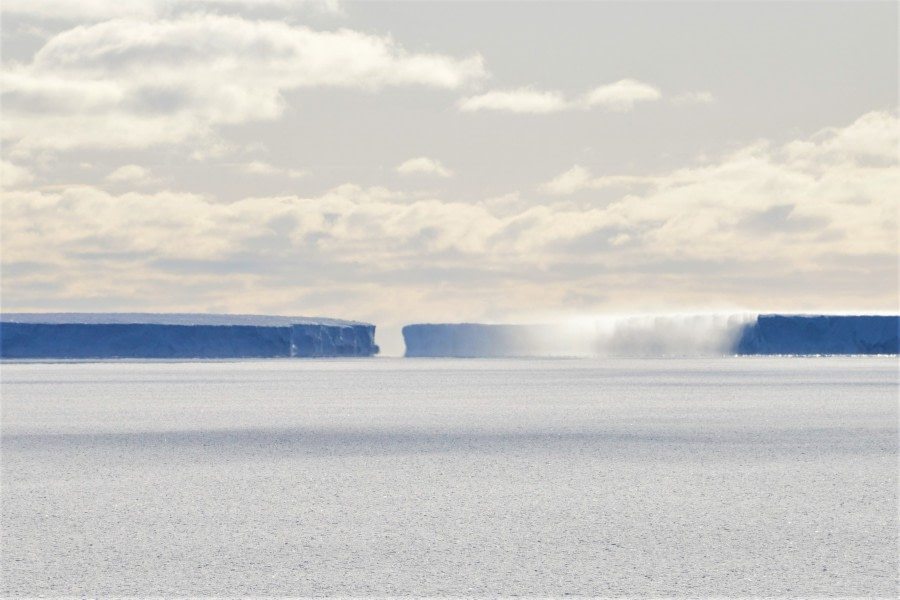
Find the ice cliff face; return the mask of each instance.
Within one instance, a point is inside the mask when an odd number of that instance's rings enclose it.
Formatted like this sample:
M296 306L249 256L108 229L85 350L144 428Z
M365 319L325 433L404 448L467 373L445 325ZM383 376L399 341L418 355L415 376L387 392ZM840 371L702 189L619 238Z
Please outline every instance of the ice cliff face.
M898 354L900 347L898 340L898 329L900 325L900 316L804 316L760 315L755 324L745 327L735 347L735 353L740 354Z
M832 316L762 315L756 318L703 316L691 317L630 317L600 321L590 327L538 325L424 324L407 325L403 331L407 357L490 357L599 355L604 356L716 356L729 355L898 354L899 316Z
M81 314L0 314L0 358L241 358L371 356L379 351L374 341L375 325L331 319L312 319L300 317L276 317L245 315Z

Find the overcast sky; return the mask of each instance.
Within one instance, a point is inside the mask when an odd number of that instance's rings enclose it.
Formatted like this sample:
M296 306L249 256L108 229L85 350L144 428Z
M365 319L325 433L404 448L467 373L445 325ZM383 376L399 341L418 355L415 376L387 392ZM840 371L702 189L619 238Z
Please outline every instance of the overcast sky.
M564 316L654 312L896 312L898 308L898 4L894 2L638 2L387 2L4 0L2 6L2 310L215 312L326 316L375 322L388 353L401 352L399 325L427 321L534 321Z

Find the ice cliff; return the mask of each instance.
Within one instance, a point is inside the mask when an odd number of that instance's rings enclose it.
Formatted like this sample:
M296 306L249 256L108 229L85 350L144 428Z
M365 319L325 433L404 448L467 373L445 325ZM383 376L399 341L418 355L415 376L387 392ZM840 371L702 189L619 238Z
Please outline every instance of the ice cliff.
M801 355L824 354L898 354L900 347L898 340L898 329L900 325L900 316L840 316L836 315L810 316L760 315L755 323L744 328L733 352L737 354L794 354Z
M898 354L899 316L839 316L761 315L757 317L737 316L686 316L600 318L590 323L547 325L419 324L403 327L407 357L509 357L532 356L698 356L735 355Z
M344 320L246 315L168 314L98 314L94 313L20 314L0 314L0 357L10 359L41 358L224 358L372 356L379 351L374 341L375 325Z

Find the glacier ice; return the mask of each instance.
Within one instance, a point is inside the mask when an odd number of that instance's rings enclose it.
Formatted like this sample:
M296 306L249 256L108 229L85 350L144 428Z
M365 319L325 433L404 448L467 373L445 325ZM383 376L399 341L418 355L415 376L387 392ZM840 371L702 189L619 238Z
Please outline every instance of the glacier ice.
M364 356L372 356L379 351L374 341L375 326L367 323L320 318L237 315L124 313L7 313L0 315L0 357L12 359L45 358L229 358Z

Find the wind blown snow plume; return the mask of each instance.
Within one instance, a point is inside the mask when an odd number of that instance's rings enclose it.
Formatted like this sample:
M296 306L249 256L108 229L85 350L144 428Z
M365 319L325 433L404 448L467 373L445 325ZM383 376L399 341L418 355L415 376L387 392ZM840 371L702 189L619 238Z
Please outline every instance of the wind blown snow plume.
M737 354L790 354L805 355L828 354L897 354L900 316L801 315L735 315L678 315L587 318L554 324L530 325L432 324L407 326L403 331L409 356L507 357L528 356L678 357L723 356Z
M631 356L635 357L688 356L723 356L732 352L746 324L752 322L753 317L746 315L705 315L695 316L667 315L582 318L550 324L515 325L456 324L427 324L406 326L403 331L408 356L510 357L515 356Z

